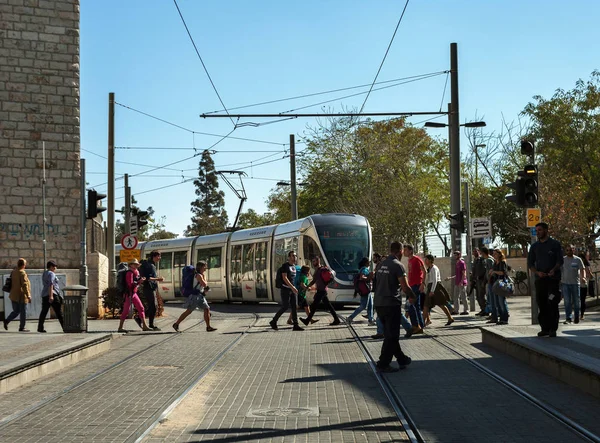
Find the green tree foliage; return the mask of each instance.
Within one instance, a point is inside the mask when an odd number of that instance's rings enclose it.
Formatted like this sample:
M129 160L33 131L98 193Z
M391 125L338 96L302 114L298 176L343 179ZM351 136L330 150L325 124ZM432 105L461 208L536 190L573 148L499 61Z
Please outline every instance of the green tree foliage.
M353 118L340 118L312 130L299 162L305 185L298 194L299 215L333 212L357 213L367 217L372 225L375 248L385 251L391 239L399 239L418 244L422 234L433 224L437 225L448 211L449 200L447 148L443 144L433 139L422 129L407 125L403 118L377 122L368 121L360 124ZM277 209L289 211L289 198L286 190L270 195L269 208L276 210L275 203L286 203L282 207L278 204Z
M559 89L549 100L537 95L534 102L527 105L523 113L532 120L531 137L535 142L538 155L541 193L540 204L544 218L553 225L553 232L564 241L579 243L587 239L590 244L588 235L594 233L598 227L600 215L600 129L600 71L594 71L588 81L578 80L574 89L567 91Z
M273 217L270 213L260 215L253 209L249 209L245 212L241 213L238 222L238 227L241 229L245 229L266 226L274 224Z
M224 192L219 190L218 176L215 171L214 162L209 151L205 150L202 154L198 170L198 178L193 182L196 188L195 193L198 197L191 204L191 211L193 215L191 219L191 223L185 231L184 236L208 235L226 231L228 218L224 206Z
M144 210L149 213L147 219L149 223L141 228L137 234L138 241L143 241L175 238L179 236L177 234L170 232L165 229L166 224L164 216L159 218L155 217L155 211L151 206ZM123 219L118 219L115 224L115 244L119 244L123 235L129 232L129 229L125 227L124 216ZM136 204L137 202L132 195L132 203L131 207L132 213L141 209ZM121 214L125 213L125 207L121 207Z

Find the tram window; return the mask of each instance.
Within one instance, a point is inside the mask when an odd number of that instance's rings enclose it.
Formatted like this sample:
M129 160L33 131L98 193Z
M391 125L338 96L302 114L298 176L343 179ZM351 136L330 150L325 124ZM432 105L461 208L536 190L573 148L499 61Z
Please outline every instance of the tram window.
M275 241L275 257L273 258L274 268L276 269L283 265L287 260L287 252L288 252L285 248L285 243L284 239L280 239Z
M307 236L303 236L303 244L304 262L309 265L313 257L321 255L319 248L315 240Z
M161 252L161 259L158 263L158 267L157 271L160 276L163 277L165 282L172 282L172 273L173 257L172 252Z
M174 252L173 261L173 266L174 276L173 274L174 281L173 281L176 294L179 293L179 289L181 286L182 268L187 265L187 251L178 251ZM161 258L162 261L162 255Z
M208 281L220 281L222 277L221 262L222 247L216 247L216 248L200 249L197 253L197 261L204 261L207 263L208 267L206 274Z
M243 253L242 272L244 280L253 280L253 272L255 245L252 244L248 245L243 245Z
M242 245L232 246L231 255L231 267L230 265L231 275L231 284L232 297L241 298L242 296L241 280L242 278L241 270L242 254Z

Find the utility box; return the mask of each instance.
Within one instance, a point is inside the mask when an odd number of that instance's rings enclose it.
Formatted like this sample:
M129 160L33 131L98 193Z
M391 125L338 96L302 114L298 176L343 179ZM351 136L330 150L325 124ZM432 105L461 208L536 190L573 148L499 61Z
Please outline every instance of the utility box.
M63 328L65 333L76 333L87 332L87 294L88 288L81 285L69 285L71 286L66 286L62 289L64 298L64 313L64 323Z

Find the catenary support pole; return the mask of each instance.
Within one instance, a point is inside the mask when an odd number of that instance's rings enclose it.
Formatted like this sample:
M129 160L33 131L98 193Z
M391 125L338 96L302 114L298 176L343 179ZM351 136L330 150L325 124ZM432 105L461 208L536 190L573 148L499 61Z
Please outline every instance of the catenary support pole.
M80 213L81 229L81 245L80 243L81 251L80 250L81 257L80 275L79 282L81 286L88 287L88 276L86 256L87 255L86 238L87 233L86 232L87 217L86 210L86 174L85 159L80 159L80 173L81 177L80 188L81 196L80 201L81 209ZM94 223L93 219L91 223Z
M116 282L115 253L115 188L114 184L115 180L114 164L114 116L115 94L111 92L109 96L108 129L108 187L107 196L108 200L107 211L107 252L109 264L109 286L114 286Z
M298 220L297 199L297 194L296 171L295 144L295 138L294 134L290 134L290 172L291 194L291 220Z
M470 218L470 211L469 188L467 182L463 182L464 204L465 219L465 223L467 231L466 241L467 271L468 275L470 276L473 270L472 253L471 227ZM477 291L477 287L475 290L471 290L469 295L470 311L472 312L476 310L475 301L475 295Z
M129 178L128 174L124 174L124 187L125 205L123 217L124 217L124 234L131 234L131 190L128 183L128 178Z

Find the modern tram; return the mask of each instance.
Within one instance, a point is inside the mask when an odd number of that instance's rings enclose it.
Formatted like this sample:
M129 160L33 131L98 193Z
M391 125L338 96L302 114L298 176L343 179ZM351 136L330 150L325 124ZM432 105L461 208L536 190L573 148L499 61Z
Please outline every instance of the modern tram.
M247 302L279 301L279 291L275 287L276 270L287 260L287 251L294 250L298 255L298 265L310 265L310 257L320 255L323 263L335 271L335 280L329 284L328 295L333 304L356 304L360 301L354 298L353 278L358 271L358 264L362 258L372 256L372 233L368 220L361 215L332 213L312 215L305 218L282 224L211 235L144 242L139 245L142 257L149 257L150 251L157 250L161 252L161 259L158 265L158 272L165 280L159 284L160 296L167 301L184 297L180 294L182 267L203 260L209 265L206 274L210 289L206 297L210 301ZM117 264L122 245L115 245ZM315 292L310 292L306 294L311 299ZM311 266L311 275L314 271Z

